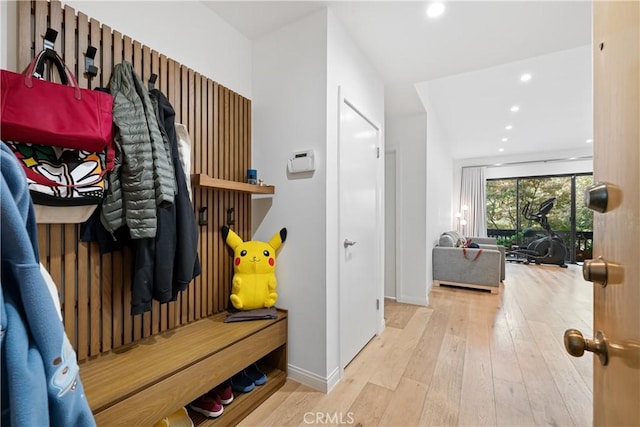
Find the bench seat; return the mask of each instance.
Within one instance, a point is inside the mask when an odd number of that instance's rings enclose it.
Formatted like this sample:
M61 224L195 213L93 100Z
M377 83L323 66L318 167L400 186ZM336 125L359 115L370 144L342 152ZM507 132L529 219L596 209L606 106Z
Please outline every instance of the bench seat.
M277 319L229 323L222 323L227 313L221 313L150 337L80 364L80 374L88 400L98 425L151 425L185 405L256 361L269 377L268 383L252 392L242 396L227 407L218 424L235 424L257 406L286 381L287 349L287 312L279 309Z

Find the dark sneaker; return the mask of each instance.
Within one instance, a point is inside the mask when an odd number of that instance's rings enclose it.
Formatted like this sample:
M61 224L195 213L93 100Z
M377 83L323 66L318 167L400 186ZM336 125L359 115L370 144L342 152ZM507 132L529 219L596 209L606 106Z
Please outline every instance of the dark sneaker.
M251 391L254 389L255 385L252 379L248 377L244 371L242 371L232 377L229 381L233 390L233 391L246 393Z
M194 401L189 405L192 410L199 413L211 418L215 418L219 416L223 413L223 407L220 399L218 396L214 396L207 394L205 394Z
M259 386L265 384L267 380L267 376L262 372L259 369L256 364L252 364L244 370L245 374L251 379L256 386Z
M208 395L218 396L220 400L223 405L227 405L233 401L234 397L231 385L225 382L219 385L207 393Z

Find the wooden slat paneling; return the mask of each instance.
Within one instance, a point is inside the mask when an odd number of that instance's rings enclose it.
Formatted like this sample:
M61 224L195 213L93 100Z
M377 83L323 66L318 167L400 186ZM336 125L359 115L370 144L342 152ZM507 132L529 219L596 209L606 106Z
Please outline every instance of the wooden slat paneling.
M114 335L116 328L116 323L120 323L120 320L115 317L115 305L121 307L121 302L114 299L115 295L114 282L115 278L114 269L115 268L114 257L119 255L108 253L102 256L102 307L101 311L102 319L102 346L101 351L109 351L114 345ZM101 35L97 44L91 44L99 50L95 56L100 58L99 65L99 73L96 80L96 84L102 87L107 87L110 77L113 64L113 35L110 27L103 25L101 28Z
M30 62L34 55L34 50L31 48L36 38L34 33L35 27L31 25L32 10L32 6L31 2L17 2L17 15L18 21L23 23L23 25L19 25L17 31L17 42L19 47L17 54L17 62L18 70L23 70Z
M29 63L34 55L32 54L39 52L43 47L43 40L48 24L48 20L49 4L44 1L36 1L33 7L35 28L33 34L36 38L31 41L35 49L35 52L31 52L30 56L24 65L25 66ZM58 34L58 38L60 38L61 34Z
M89 354L89 300L89 252L87 243L80 243L78 246L78 270L77 285L78 303L77 325L78 335L77 350L79 361L87 358Z
M164 55L159 55L159 65L158 80L155 85L169 98L170 93L169 86L170 88L169 80L170 78L167 57ZM164 331L168 329L169 306L175 306L174 302L169 304L162 304L160 308L160 315L159 330ZM153 54L157 56L158 55L154 50Z
M215 207L215 195L212 191L207 193L209 230L208 231L208 245L207 252L210 258L208 263L202 264L202 268L208 270L209 279L206 284L207 291L206 306L206 312L208 316L212 314L215 301L217 297L214 291L214 284L218 253L217 248L217 243L214 239L217 235L218 226L220 223L216 214ZM207 79L208 92L206 108L207 112L207 143L211 154L207 157L207 172L209 176L214 176L214 157L216 154L216 136L214 123L215 99L216 84L212 81Z
M125 308L123 290L125 289L124 278L124 272L123 251L115 251L112 256L113 280L112 288L113 292L113 307L112 311L113 315L113 348L117 348L124 344L124 320L125 314L128 314L128 308ZM112 60L114 65L122 62L124 48L123 44L124 40L122 34L114 30L112 38ZM107 73L111 74L111 70L102 70L102 74Z
M192 143L192 154L194 149L199 151L200 147L194 136L195 129L193 127L193 117L190 113L190 98L192 98L193 91L191 87L192 82L189 77L190 71L186 66L180 66L181 80L181 95L182 99L181 106L183 123L187 125ZM190 288L180 294L180 316L178 321L182 324L188 323L189 319L188 314L189 306L191 295L192 287L188 287ZM199 169L199 165L192 156L192 165ZM199 205L195 202L197 207Z
M206 171L207 141L203 136L202 105L202 83L200 73L189 74L193 77L194 89L190 112L194 115L194 132L196 140L196 144L199 148L199 152L196 158L200 165L200 171ZM189 316L189 321L201 318L201 300L203 296L202 287L207 278L207 273L204 268L200 275L194 279L194 285L191 291L193 299L193 306L189 306L189 311L194 317ZM199 239L199 254L205 264L208 262L208 255L206 252L206 231L209 226L204 226L200 228L204 231L203 238ZM199 188L193 190L198 196L196 203L199 206L206 206L206 189Z
M191 283L188 290L179 294L176 301L166 304L152 303L152 312L136 316L130 315L132 275L135 263L134 252L129 248L102 255L96 243L79 242L80 226L76 224L38 224L39 248L42 263L50 272L60 291L65 329L80 361L128 345L143 338L225 310L227 306L232 269L232 255L220 236L220 227L226 223L228 209L233 208L234 229L245 239L251 238L250 195L210 189L193 188L194 216L201 207L207 207L207 226L200 226L199 253L203 274ZM166 95L176 111L176 122L187 125L191 139L191 172L229 180L244 181L245 172L251 165L251 101L152 49L66 5L54 1L18 1L18 68L24 69L36 53L42 49L42 38L48 26L59 32L55 48L76 76L82 88L107 87L114 65L129 60L146 85L151 73L157 73L156 87ZM98 75L90 80L84 72L84 55L89 44L98 49L94 64L99 68Z

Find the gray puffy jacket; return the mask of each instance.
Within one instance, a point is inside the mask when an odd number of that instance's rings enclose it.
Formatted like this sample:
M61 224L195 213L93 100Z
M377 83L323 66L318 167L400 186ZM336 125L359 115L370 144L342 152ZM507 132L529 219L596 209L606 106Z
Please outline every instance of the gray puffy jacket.
M131 63L124 62L115 66L110 80L110 91L114 98L113 111L113 121L116 126L115 141L121 153L121 161L109 175L109 188L103 202L101 220L106 229L112 233L126 223L133 239L150 238L155 237L157 228L156 207L173 203L176 192L175 174L170 155L166 149L148 93L139 76L135 74Z

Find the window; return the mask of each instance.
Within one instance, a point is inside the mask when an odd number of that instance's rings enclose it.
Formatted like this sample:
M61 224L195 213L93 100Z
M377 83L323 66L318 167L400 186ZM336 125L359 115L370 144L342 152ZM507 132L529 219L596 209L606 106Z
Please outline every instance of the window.
M583 201L583 193L585 188L593 183L592 174L573 175L514 178L488 180L486 189L487 199L487 235L498 238L499 242L507 247L513 244L525 246L537 239L546 235L545 230L530 216L537 212L542 202L553 197L557 198L554 205L548 216L549 225L564 241L567 248L567 262L575 262L591 258L593 231L593 212L585 207ZM528 218L524 215L528 203Z

